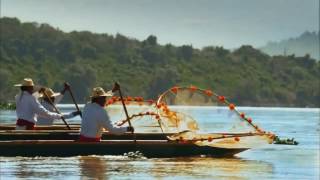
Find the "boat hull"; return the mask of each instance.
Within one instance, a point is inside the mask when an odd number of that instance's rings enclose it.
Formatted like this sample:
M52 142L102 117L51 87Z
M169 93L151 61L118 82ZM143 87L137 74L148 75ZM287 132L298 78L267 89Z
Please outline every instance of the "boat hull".
M200 146L190 143L182 143L174 141L158 140L139 140L135 141L131 140L124 140L120 141L116 140L96 142L81 142L69 140L52 141L48 140L45 141L41 140L33 140L28 141L0 141L0 156L25 156L29 157L40 156L57 156L61 157L87 155L123 155L126 153L139 151L146 157L170 157L189 156L206 155L216 157L231 157L240 152L247 150L248 149L233 149L219 148L207 146Z
M27 130L21 131L17 130L7 130L5 131L0 131L0 141L17 140L78 140L80 135L79 131L75 130ZM131 140L135 139L142 140L167 140L167 136L172 135L172 133L136 133L133 135L132 133L116 134L111 134L105 131L102 135L102 140Z
M67 129L66 125L59 124L55 124L53 125L37 125L33 128L36 130L68 130L68 127ZM15 130L16 126L15 124L0 124L0 130ZM69 126L71 129L72 130L79 130L80 128L80 124L69 124Z

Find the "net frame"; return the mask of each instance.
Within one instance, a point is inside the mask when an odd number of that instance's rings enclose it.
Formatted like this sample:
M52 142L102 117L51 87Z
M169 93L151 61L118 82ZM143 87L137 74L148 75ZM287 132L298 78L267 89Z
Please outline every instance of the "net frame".
M212 102L217 101L219 106L227 106L229 110L234 112L241 119L249 125L255 130L254 132L240 133L231 133L223 132L225 133L203 134L198 134L194 135L189 138L185 134L191 131L184 131L176 133L171 136L167 136L168 140L181 142L182 143L193 143L199 145L207 145L216 146L211 142L221 143L223 139L235 142L239 142L240 138L244 138L259 137L266 138L269 143L271 143L275 136L273 133L264 131L263 129L254 124L252 118L248 116L243 112L241 112L237 109L235 104L227 100L225 96L220 95L211 90L207 89L202 89L192 85L188 87L183 87L175 86L171 88L160 94L157 100L145 100L141 97L132 97L128 96L124 98L125 105L133 105L148 106L153 109L152 111L142 112L129 116L129 119L125 119L118 122L118 125L121 126L130 120L134 120L135 118L145 116L149 116L157 121L163 134L165 131L165 124L164 119L168 118L168 114L172 114L183 113L170 110L167 103L166 103L165 99L168 94L174 95L178 93L182 90L186 90L190 91L194 93L199 93L204 95L212 101ZM112 105L117 104L121 102L120 97L113 96L112 98L108 100L107 105Z

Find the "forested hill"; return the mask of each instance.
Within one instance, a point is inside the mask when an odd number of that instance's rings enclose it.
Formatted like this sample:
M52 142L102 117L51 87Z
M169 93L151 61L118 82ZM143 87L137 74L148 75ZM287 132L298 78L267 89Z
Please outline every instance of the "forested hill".
M297 56L304 56L307 54L316 59L316 60L320 60L319 48L319 43L320 39L319 36L319 32L307 32L309 31L302 33L299 37L295 38L291 38L286 40L284 40L277 42L269 42L268 44L261 48L261 50L271 55L295 54Z
M247 45L241 47L232 52L221 47L208 47L201 49L196 49L189 45L180 46L166 45L158 45L156 36L151 35L143 41L132 39L120 34L114 36L106 34L97 34L89 32L75 32L65 33L47 24L29 23L22 23L16 18L0 18L1 31L0 90L0 101L13 101L14 97L18 90L13 84L18 83L25 77L32 77L37 84L46 85L56 90L60 90L64 81L70 82L79 102L84 102L88 99L91 89L95 86L102 86L109 89L115 80L120 82L125 93L134 96L142 96L146 98L156 98L159 93L175 85L193 85L207 89L211 89L216 93L224 95L231 101L240 105L263 106L315 106L319 107L320 97L319 86L320 64L309 56L297 57L292 55L286 56L276 56L272 57ZM66 101L71 102L68 95Z

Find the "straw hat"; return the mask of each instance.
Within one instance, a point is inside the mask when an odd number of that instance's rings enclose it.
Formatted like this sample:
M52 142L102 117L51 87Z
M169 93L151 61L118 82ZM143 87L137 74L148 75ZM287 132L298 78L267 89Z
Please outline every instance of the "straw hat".
M56 93L50 88L45 88L44 93L39 96L42 97L46 97L46 95L51 98L51 97L55 97L59 95L60 95L60 93Z
M100 97L113 96L113 94L111 90L107 92L106 93L102 87L95 87L97 88L93 88L92 95L89 97L93 98Z
M15 84L14 86L18 87L25 86L34 86L33 80L30 78L24 78L23 82L20 84Z

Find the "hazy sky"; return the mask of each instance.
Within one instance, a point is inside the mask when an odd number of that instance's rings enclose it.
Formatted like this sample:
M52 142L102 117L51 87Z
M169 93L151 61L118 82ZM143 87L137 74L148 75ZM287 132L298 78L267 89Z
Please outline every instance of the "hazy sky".
M171 43L176 45L187 44L191 44L195 47L201 47L209 45L219 45L229 48L234 48L244 44L250 44L254 46L262 46L269 40L275 41L298 36L306 30L313 31L319 31L319 0L1 0L1 16L17 17L22 21L34 21L42 23L47 23L64 31L81 30L87 30L95 32L113 34L120 33L124 35L142 40L147 38L150 34L156 35L161 44Z

